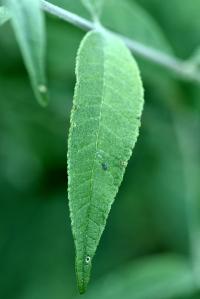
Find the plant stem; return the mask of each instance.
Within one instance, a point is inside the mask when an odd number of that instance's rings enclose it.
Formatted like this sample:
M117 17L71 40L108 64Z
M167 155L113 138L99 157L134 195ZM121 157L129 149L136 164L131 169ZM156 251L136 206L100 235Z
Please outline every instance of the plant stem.
M122 39L130 50L135 54L167 69L171 71L176 74L180 78L185 80L192 81L200 83L200 71L195 64L189 61L185 61L175 57L169 55L153 48L147 46L139 42L132 39L126 37L115 32L108 31L116 35ZM96 28L96 24L77 15L50 3L44 0L41 0L42 8L45 11L67 22L76 26L77 27L86 31L92 30Z
M42 0L41 2L43 10L57 17L74 25L79 28L84 30L87 31L94 29L94 23L81 17L75 14L57 6L50 3L48 1Z

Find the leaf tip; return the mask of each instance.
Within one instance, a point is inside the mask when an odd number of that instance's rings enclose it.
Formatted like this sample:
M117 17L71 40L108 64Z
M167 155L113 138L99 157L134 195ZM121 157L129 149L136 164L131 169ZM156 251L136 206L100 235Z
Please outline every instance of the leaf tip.
M83 281L78 281L78 286L79 294L81 295L85 294L87 290L88 282L86 283Z
M38 86L39 92L42 94L46 94L48 90L46 85L45 85L42 84Z
M86 257L82 259L78 259L77 258L76 263L77 281L79 293L82 294L84 294L87 290L88 285L90 280L90 274L92 266L91 262L91 258L90 256L86 256Z
M42 84L40 84L39 86L38 84L38 89L39 95L38 99L40 104L41 104L41 106L45 107L47 106L49 101L48 96L48 89L46 85Z

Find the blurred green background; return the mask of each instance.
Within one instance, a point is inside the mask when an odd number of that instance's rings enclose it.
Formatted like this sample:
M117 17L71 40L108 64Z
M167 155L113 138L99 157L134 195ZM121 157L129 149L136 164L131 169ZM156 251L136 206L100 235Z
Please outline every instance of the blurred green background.
M111 212L93 264L92 280L88 292L83 297L87 299L110 298L137 299L200 298L200 188L199 184L200 146L200 86L179 80L176 76L151 63L136 57L140 67L145 89L145 107L140 135L117 198ZM84 32L51 16L47 16L47 52L48 72L51 100L47 109L41 108L35 100L14 34L9 22L0 28L0 299L70 299L79 297L76 286L74 266L74 248L70 225L67 197L67 177L66 166L67 138L75 78L74 72L76 53ZM108 27L138 41L184 59L188 59L200 45L200 0L167 0L106 0L101 22ZM83 16L89 18L88 14L81 4L79 0L52 0L51 2Z

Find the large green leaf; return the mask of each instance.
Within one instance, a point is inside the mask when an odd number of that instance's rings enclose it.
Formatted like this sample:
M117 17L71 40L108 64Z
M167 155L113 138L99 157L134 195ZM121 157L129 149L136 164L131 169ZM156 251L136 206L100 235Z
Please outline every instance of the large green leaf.
M4 6L0 6L0 25L2 25L7 21L8 21L10 17L8 11Z
M10 13L14 30L28 71L36 97L41 105L47 105L47 90L45 74L45 32L43 14L40 8L40 0L33 0L29 1L25 0L5 0Z
M93 298L98 299L102 298L107 299L148 299L160 299L185 298L189 298L189 295L193 294L196 289L191 269L185 260L179 256L167 254L169 255L162 255L149 258L145 258L129 264L126 268L116 271L97 281L88 293L87 299Z
M72 226L76 250L76 266L79 288L81 293L85 291L89 280L92 260L106 223L106 220L122 179L128 161L132 153L133 148L137 139L143 105L143 89L138 68L129 51L120 40L108 33L94 32L89 33L84 39L79 50L76 71L77 78L71 122L68 157L69 196Z

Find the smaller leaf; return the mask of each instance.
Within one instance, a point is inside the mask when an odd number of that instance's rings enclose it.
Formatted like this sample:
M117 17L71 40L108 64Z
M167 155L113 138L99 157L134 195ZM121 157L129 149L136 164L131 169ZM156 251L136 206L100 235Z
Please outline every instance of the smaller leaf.
M42 106L46 106L48 99L46 82L45 73L45 32L44 19L43 14L40 7L40 0L6 0L6 4L10 15L12 23L16 36L18 42L23 56L26 67L28 71L35 94L38 101Z
M0 9L0 27L2 25L10 19L10 16L7 9L3 6L1 6Z
M102 298L107 299L128 299L132 298L137 299L170 299L185 296L187 296L183 298L187 298L196 291L196 288L192 271L190 267L185 259L175 255L166 254L149 258L149 257L134 262L123 269L116 271L97 281L89 292L87 298L90 299L98 299Z
M104 2L104 0L81 0L83 4L88 10L94 18L97 18L101 13Z

